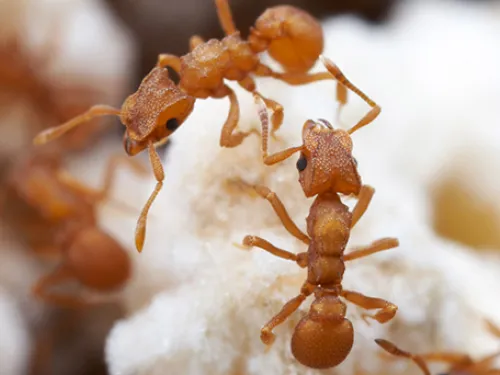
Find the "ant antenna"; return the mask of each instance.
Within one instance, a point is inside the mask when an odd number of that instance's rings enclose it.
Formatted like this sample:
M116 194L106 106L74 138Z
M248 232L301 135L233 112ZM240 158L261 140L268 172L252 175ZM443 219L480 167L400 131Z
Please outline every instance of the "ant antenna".
M121 112L120 110L110 106L104 105L97 105L92 107L88 110L82 114L59 126L50 128L43 131L36 136L32 142L36 145L40 145L46 143L55 139L59 137L70 130L83 123L91 120L96 117L104 116L109 115L113 115L120 116Z

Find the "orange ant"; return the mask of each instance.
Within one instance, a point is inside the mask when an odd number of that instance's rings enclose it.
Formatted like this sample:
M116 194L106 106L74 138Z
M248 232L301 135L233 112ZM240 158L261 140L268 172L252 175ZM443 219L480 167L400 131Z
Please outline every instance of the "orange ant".
M65 282L78 281L82 286L101 292L111 291L123 285L130 275L131 265L128 254L119 243L97 226L96 205L106 199L118 164L125 162L139 173L145 173L144 168L127 158L117 156L109 160L105 175L104 185L100 190L83 185L62 168L59 153L52 152L39 152L29 155L17 163L10 174L4 195L2 211L8 224L38 254L58 253L62 255L62 262L55 270L40 279L33 288L33 294L47 302L67 307L77 307L85 304L85 298L51 291L51 288Z
M397 238L384 238L364 247L357 248L344 256L344 252L352 229L365 213L374 193L374 188L362 184L357 169L357 163L352 154L352 141L349 134L370 122L364 119L348 131L333 128L326 120L306 121L302 131L303 145L295 147L267 156L267 145L264 141L269 121L265 103L261 103L260 113L263 131L263 151L267 164L274 164L285 160L296 152L301 152L296 165L299 172L299 181L306 197L316 196L307 218L307 234L303 233L292 220L278 196L265 186L251 186L260 196L269 201L287 231L308 246L308 251L296 254L278 248L262 238L255 236L246 236L242 243L247 247L258 247L276 256L296 262L300 267L308 269L308 275L299 295L286 303L280 312L261 328L261 340L268 346L276 340L272 330L287 319L304 301L309 295L314 294L315 298L308 314L303 317L296 327L291 340L291 350L296 359L305 366L321 369L337 366L347 357L353 345L354 333L352 323L346 317L346 305L339 297L368 310L379 309L374 315L363 313L363 319L370 318L382 323L390 321L397 313L397 306L385 300L366 296L356 292L342 289L342 281L346 262L399 246ZM339 194L358 196L358 201L352 212L341 201ZM326 65L330 67L329 61L325 59Z
M160 54L157 64L143 80L136 92L127 98L120 109L99 104L64 124L40 133L35 139L36 144L45 143L97 116L112 115L118 116L126 128L124 136L124 147L127 154L133 156L147 148L157 184L141 213L136 227L135 242L138 251L142 251L145 239L146 222L149 209L163 185L164 171L154 145L162 143L183 123L193 110L196 99L228 97L230 102L229 113L221 132L220 143L221 147L236 147L248 136L256 131L243 132L236 129L239 119L239 104L234 91L224 83L225 79L235 81L243 88L264 101L266 105L273 110L273 135L279 128L283 120L283 107L273 100L264 97L258 92L252 75L263 77L272 77L293 85L300 85L327 79L342 78L325 72L306 74L322 54L324 42L321 24L309 14L302 10L291 6L277 6L266 10L257 20L247 41L242 39L235 25L227 0L215 0L219 21L226 35L222 40L213 39L206 41L196 35L190 38L190 52L182 57L169 54ZM285 73L278 73L261 63L259 54L266 51L284 67ZM347 92L344 85L338 84L337 96L340 103L345 104ZM170 79L167 67L172 69L181 77L178 86ZM356 88L351 87L374 108L374 103Z
M431 375L431 373L425 361L425 360L442 362L450 364L450 366L446 373L441 375L500 375L500 369L492 369L492 362L500 355L499 351L476 362L468 355L454 352L442 352L417 355L407 352L399 348L395 344L383 339L376 339L375 342L383 349L387 352L395 356L411 359L422 371L426 375ZM500 338L500 328L495 325L490 321L486 321L489 331L496 336Z

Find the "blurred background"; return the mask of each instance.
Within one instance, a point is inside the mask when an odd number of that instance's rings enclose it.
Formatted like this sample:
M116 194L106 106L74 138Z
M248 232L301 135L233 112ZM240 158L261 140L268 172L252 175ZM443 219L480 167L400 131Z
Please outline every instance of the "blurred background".
M24 177L37 171L27 169L26 159L41 154L52 153L77 157L105 139L115 139L119 148L124 129L115 118L104 118L69 134L59 141L35 151L31 145L32 137L42 129L62 123L95 104L102 103L119 106L125 97L132 92L155 63L158 53L165 52L180 55L187 53L189 36L197 34L207 39L223 37L212 0L70 0L60 1L38 0L1 0L0 6L0 177L2 192L2 247L0 255L0 336L9 330L16 331L7 346L0 338L0 375L36 374L73 375L103 375L107 373L103 357L103 347L108 330L122 314L118 306L109 306L82 311L58 308L32 298L31 287L39 278L57 265L61 256L60 249L33 248L33 237L44 236L51 247L57 247L50 228L29 205L24 190L41 188L29 185ZM398 0L231 0L230 4L237 25L244 37L257 17L268 7L280 4L288 4L301 7L320 19L352 13L369 23L380 25L390 19ZM498 230L463 235L462 242L469 244L485 241L484 246L500 245ZM453 202L462 201L463 191L448 192L438 200L444 206L438 211L446 216L458 210ZM445 225L439 220L438 230L446 236L464 232ZM479 212L473 220L480 221L489 212Z

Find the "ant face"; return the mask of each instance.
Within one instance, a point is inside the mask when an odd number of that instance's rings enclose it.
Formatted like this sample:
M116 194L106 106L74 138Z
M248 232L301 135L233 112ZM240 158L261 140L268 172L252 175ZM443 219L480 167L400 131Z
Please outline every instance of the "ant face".
M160 141L171 135L185 120L193 110L195 99L180 90L170 78L166 68L155 67L144 79L136 92L128 97L123 104L121 112L121 121L128 128L124 137L124 146L127 153L132 156L145 149L150 142L155 143Z
M348 133L340 129L335 130L326 120L319 120L316 122L309 120L304 124L302 136L304 144L304 148L297 162L297 168L299 171L299 181L306 196L309 197L325 192L332 191L347 195L353 194L358 195L361 188L361 180L357 170L357 163L352 154L352 141Z

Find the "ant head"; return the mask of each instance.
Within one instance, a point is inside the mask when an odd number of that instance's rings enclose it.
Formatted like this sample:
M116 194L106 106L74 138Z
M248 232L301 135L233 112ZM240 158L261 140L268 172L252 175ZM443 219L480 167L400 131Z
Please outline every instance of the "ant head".
M340 129L335 129L325 120L321 120L315 121L309 120L304 124L302 136L304 144L297 165L299 172L299 181L306 196L309 197L330 191L347 195L354 194L359 194L361 187L361 180L357 170L357 163L355 159L352 155L352 141L349 134L345 131Z
M185 120L193 110L195 99L180 90L170 78L167 68L155 67L142 81L137 91L125 100L122 107L120 117L122 122L127 128L124 141L125 150L130 155L134 155L146 148L149 142L156 143L171 135Z

